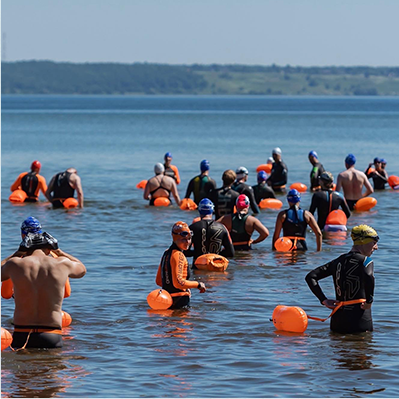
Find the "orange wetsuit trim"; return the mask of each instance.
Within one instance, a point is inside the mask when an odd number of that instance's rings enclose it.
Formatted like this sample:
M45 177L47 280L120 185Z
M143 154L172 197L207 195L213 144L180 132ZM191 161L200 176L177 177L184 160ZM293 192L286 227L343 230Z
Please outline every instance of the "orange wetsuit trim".
M34 194L35 197L38 198L40 190L42 191L43 195L47 190L47 186L46 181L44 177L38 174L35 175L38 179L38 184ZM23 177L29 173L30 172L24 172L20 174L16 180L12 185L10 189L12 192L18 189L22 189L21 186L21 181Z

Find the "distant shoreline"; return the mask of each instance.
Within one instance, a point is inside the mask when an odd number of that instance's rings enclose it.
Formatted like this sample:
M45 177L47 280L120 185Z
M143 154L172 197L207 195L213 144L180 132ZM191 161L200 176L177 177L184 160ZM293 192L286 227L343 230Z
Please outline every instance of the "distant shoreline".
M216 64L208 65L175 65L144 63L127 64L109 63L58 63L50 61L20 61L16 62L2 62L2 94L67 95L208 95L291 96L334 96L399 96L399 67L369 67L365 66L351 67L301 67L281 66L220 65Z

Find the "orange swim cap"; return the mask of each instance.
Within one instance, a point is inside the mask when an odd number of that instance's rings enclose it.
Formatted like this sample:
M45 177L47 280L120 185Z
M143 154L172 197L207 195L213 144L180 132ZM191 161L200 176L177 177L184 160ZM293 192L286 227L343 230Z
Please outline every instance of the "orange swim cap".
M185 222L179 221L173 225L172 232L172 234L181 235L182 232L186 232L190 233L190 231L189 227Z

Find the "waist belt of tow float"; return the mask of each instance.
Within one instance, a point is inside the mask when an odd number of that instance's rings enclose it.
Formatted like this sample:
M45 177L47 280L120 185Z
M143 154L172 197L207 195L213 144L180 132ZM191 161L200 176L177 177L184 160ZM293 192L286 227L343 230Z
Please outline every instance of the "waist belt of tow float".
M191 296L191 292L189 290L187 291L182 292L170 293L171 297L189 296Z
M335 302L337 303L336 307L332 310L331 314L326 318L322 319L322 318L313 317L308 315L308 319L310 319L324 322L325 321L327 320L342 307L356 304L365 303L366 301L366 299L353 299L355 300L343 301L339 301Z
M296 247L297 241L301 241L301 240L305 241L306 239L305 237L295 236L284 236L284 237L289 239L293 241L293 245L291 249L289 250L291 251L297 249L297 245Z
M239 242L233 242L233 246L237 246L246 245L250 246L251 242L252 241L243 241Z

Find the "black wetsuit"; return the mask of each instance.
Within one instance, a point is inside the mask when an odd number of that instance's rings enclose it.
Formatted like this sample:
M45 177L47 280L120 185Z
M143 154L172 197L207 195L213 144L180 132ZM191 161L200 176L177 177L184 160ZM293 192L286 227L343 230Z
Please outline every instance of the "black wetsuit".
M230 188L231 187L225 188L222 187L211 191L209 194L209 199L214 203L215 207L214 211L216 220L225 215L234 213L234 207L236 203L237 198L240 194L236 191Z
M156 198L158 198L159 197L154 198L153 195L157 190L162 189L168 192L168 197L166 198L170 199L170 194L171 194L170 190L162 186L163 181L164 177L164 176L160 179L162 180L158 183L161 184L156 188L150 192L151 197L149 205L154 205L154 202Z
M328 263L313 270L306 277L306 281L313 293L322 303L326 298L317 281L332 275L335 288L336 300L345 301L364 298L368 304L373 301L375 279L374 278L374 268L373 261L369 258L359 253L349 252ZM371 309L362 310L360 304L345 306L341 308L332 316L330 326L331 330L340 333L352 333L368 331L372 331L373 327Z
M38 202L38 198L35 194L39 181L36 172L31 171L26 174L21 180L21 186L22 190L26 193L28 197L26 198L24 202Z
M219 254L225 257L234 257L234 247L228 231L224 225L213 220L205 220L203 219L189 226L190 230L192 230L194 234L192 240L192 242L194 249L183 252L187 257L193 256L193 268L196 268L194 264L195 260L201 255L209 253Z
M284 221L282 225L284 237L291 237L306 238L306 233L307 223L305 219L304 214L305 210L293 206L285 211L286 216ZM296 245L298 250L307 250L307 245L305 239L298 239Z
M232 186L232 189L236 191L240 194L244 194L245 195L249 198L250 202L250 206L253 213L258 213L260 212L259 208L255 199L254 192L251 186L250 186L245 183L236 181Z
M385 184L389 181L383 177L379 174L377 174L375 170L371 172L370 171L371 167L368 167L365 173L368 179L372 178L373 182L374 189L378 190L382 190L385 189Z
M246 232L245 228L245 224L247 219L249 215L248 214L242 215L235 213L232 217L231 239L232 239L235 250L246 250L253 249L249 243L250 239L251 239L251 235Z
M168 176L174 179L175 181L176 179L176 174L175 172L170 166L166 167L164 163L165 172L164 170L164 175Z
M66 171L57 174L54 181L53 190L53 198L60 199L64 199L74 197L75 189L70 186L69 181L70 177L72 173ZM52 202L53 208L60 208L64 206L60 200L56 200Z
M14 325L13 340L11 346L14 348L21 348L26 344L25 348L62 348L62 340L61 329L56 328L52 327L34 326L24 326ZM56 331L60 333L51 333L51 331ZM28 335L31 330L30 336ZM22 330L24 331L17 331Z
M313 194L311 204L309 210L314 216L316 209L318 214L318 218L317 222L321 230L324 228L327 217L330 212L339 209L340 206L348 219L351 215L351 213L348 205L343 195L335 191L330 190L326 191L319 191Z
M267 180L268 184L270 181L272 189L276 192L281 192L285 191L285 187L283 187L287 184L287 180L288 170L286 165L283 161L277 162L278 161L274 162L272 167L271 174Z
M208 176L200 174L191 179L188 185L186 192L185 198L190 198L192 192L194 196L194 202L198 205L200 201L204 198L209 198L210 191L216 188L216 184L214 180Z
M254 194L255 199L257 204L259 204L262 199L272 198L276 198L273 189L268 186L267 186L265 182L263 182L253 186L252 187Z
M310 188L311 190L317 187L321 187L320 186L319 178L323 172L325 172L325 170L323 166L320 162L318 162L314 165L313 166L310 175Z

